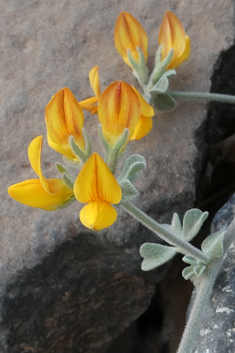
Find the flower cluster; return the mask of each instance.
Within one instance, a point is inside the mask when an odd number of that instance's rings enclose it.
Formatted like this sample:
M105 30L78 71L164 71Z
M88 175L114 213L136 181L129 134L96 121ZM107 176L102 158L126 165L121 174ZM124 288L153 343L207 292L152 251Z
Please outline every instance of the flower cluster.
M123 59L134 71L135 67L132 63L132 59L136 64L140 64L142 59L142 54L146 63L148 56L147 46L148 44L148 39L146 33L141 25L130 13L122 12L117 19L114 31L114 37L116 48L119 53L123 58ZM172 12L166 10L160 29L158 38L159 44L161 47L161 60L164 60L172 49L174 51L171 59L166 68L177 68L183 61L187 60L190 54L190 40L188 36L186 36L183 26L179 20Z
M86 227L96 230L100 230L113 224L117 217L116 209L111 205L117 205L124 199L132 198L138 193L132 184L134 170L145 163L136 154L126 165L118 180L114 175L118 159L130 140L138 140L146 136L152 130L154 110L151 104L151 96L158 96L163 94L159 83L164 77L169 78L169 71L175 68L188 58L190 51L190 42L184 31L182 25L175 15L167 11L160 28L159 37L159 48L156 59L156 66L150 78L146 65L148 54L147 48L148 40L146 33L140 24L131 14L124 12L120 14L115 25L114 38L116 47L123 59L131 68L144 90L143 96L133 87L123 81L116 81L110 84L102 93L100 87L98 66L93 67L89 74L89 81L95 96L78 102L69 88L62 88L52 97L45 110L45 119L47 130L47 141L49 146L64 157L65 161L79 168L76 178L71 176L64 166L57 162L57 168L62 175L62 179L54 178L48 179L43 176L41 165L42 144L43 136L36 136L28 147L28 157L31 165L38 178L27 180L13 185L8 188L8 192L11 197L22 204L50 211L68 206L75 200L86 204L80 212L80 220ZM84 119L83 110L87 110L93 114L97 114L100 125L100 137L106 151L105 162L97 152L93 153L88 133L84 128ZM156 106L156 98L152 104Z
M86 227L98 230L108 227L115 222L117 215L116 211L110 204L118 204L122 197L122 191L115 177L101 157L96 153L91 153L89 139L83 127L84 123L84 117L81 107L72 93L68 88L63 88L52 97L45 110L45 117L47 129L47 140L50 147L64 156L66 160L82 168L74 182L65 168L59 165L59 169L63 175L63 179L47 179L43 176L41 168L42 135L37 137L29 144L28 155L32 168L40 179L32 179L10 186L8 190L10 196L19 202L32 207L36 207L46 210L54 210L66 206L76 199L82 203L88 203L80 212L80 220ZM118 81L113 83L104 91L99 100L99 119L101 124L103 136L110 147L111 153L127 128L128 135L121 147L123 149L134 132L139 120L141 112L141 103L138 96L129 84Z

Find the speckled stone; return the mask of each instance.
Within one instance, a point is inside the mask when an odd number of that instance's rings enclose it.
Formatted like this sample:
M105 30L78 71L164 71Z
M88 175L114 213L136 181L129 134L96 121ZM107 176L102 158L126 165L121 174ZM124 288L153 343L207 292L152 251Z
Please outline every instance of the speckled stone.
M213 233L217 231L218 230L226 229L229 226L233 219L235 215L235 194L231 196L231 197L219 211L215 214L211 227L211 232Z
M234 301L235 291L235 269L234 265L235 251L235 245L232 244L225 258L215 284L210 300L205 309L203 316L200 321L199 333L195 339L195 345L190 353L203 353L208 352L233 353L235 350L235 305ZM228 227L235 216L235 196L233 195L229 200L216 214L213 219L211 229L211 233ZM191 300L194 300L196 293L195 289Z
M205 313L200 321L199 333L195 340L195 345L190 353L203 353L208 352L233 353L235 350L235 328L234 324L235 320L235 306L234 302L235 290L235 270L234 266L235 250L235 246L232 245L226 257L216 281L213 292L211 296L210 301L205 309Z

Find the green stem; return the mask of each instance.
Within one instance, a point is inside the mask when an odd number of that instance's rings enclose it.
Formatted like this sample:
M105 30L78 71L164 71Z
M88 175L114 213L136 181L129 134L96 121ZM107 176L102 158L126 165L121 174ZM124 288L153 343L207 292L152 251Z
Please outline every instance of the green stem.
M111 146L106 156L106 163L112 173L114 174L116 170L117 161L118 159L119 151L113 150Z
M123 133L119 139L113 147L109 145L106 149L107 154L106 155L106 163L113 174L115 173L118 158L121 154L124 149L127 142L128 142L129 136L129 131L126 127Z
M212 292L213 286L222 264L224 256L213 261L207 268L205 272L201 277L202 278L199 287L189 318L187 322L185 330L183 334L181 342L179 347L177 353L191 353L192 349L195 344L195 337L198 332L198 328L200 324L202 318L205 311L205 307L210 296ZM224 255L225 255L229 248L235 237L235 217L226 233L224 241Z
M148 216L134 205L126 201L122 201L121 206L124 209L132 216L156 234L162 239L168 243L178 248L178 251L186 255L190 255L197 259L207 265L210 261L210 258L203 253L198 249L189 243L178 237L168 231L158 223Z
M215 101L233 104L235 104L235 96L223 94L196 92L185 92L175 91L171 91L166 93L168 93L171 97L176 98L183 98L194 99L210 101Z

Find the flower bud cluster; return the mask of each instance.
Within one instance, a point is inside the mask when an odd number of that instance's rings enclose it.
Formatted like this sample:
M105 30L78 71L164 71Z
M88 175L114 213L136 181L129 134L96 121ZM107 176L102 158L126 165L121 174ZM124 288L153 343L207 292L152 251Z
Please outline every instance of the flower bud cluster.
M119 16L117 20L114 32L114 37L116 48L119 53L123 58L127 65L131 67L135 76L143 89L145 98L148 102L152 102L156 109L162 111L170 111L176 106L175 102L171 96L166 93L168 88L168 79L176 74L175 68L187 60L190 54L190 40L178 18L171 11L166 11L162 23L160 27L158 39L159 44L159 48L156 53L155 66L152 73L149 78L148 69L146 65L148 54L147 48L148 40L146 33L140 23L130 14L126 12L122 12ZM164 86L162 81L164 77Z

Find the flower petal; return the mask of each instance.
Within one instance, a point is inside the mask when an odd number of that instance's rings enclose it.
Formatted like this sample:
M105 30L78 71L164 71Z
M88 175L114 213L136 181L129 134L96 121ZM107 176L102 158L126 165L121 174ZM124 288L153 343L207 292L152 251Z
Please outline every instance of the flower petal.
M116 48L119 53L123 58L124 61L131 67L132 67L129 61L127 54L128 49L129 49L134 60L139 64L139 54L137 48L138 46L142 51L147 61L148 54L147 50L148 40L146 33L141 25L130 13L126 12L121 12L117 19L114 31L114 39Z
M99 105L95 106L94 107L91 111L91 115L96 114L98 114L98 106Z
M85 203L100 200L104 201L108 203L116 204L120 202L122 195L121 189L117 182L115 178L105 163L100 156L95 152L87 161L84 165L77 177L74 184L74 192L75 196L79 202Z
M80 105L82 109L93 112L95 109L96 111L92 114L97 113L97 109L98 108L97 103L98 105L98 101L97 97L92 97L87 99L86 99L80 102L79 101L79 105Z
M63 155L68 158L68 159L72 161L76 161L77 163L78 159L76 155L75 157L75 155L71 149L70 145L62 145L64 146L55 143L52 141L49 134L47 134L47 141L49 146L57 152Z
M153 121L151 117L147 117L141 116L138 123L135 128L134 132L131 138L131 141L136 140L138 140L146 136L151 130L153 125Z
M105 137L112 147L113 147L123 133L126 127L129 131L129 135L131 136L139 119L141 106L140 101L137 95L131 86L124 82L116 81L109 85L106 89L102 94L99 101L98 110L98 115L100 122L102 126L103 133Z
M50 179L46 179L48 186L51 195L62 198L61 199L61 201L64 200L64 202L67 202L73 194L73 191L69 188L67 186L63 180L56 178L52 178Z
M41 168L41 154L43 138L42 136L38 136L32 140L28 148L28 157L32 167L37 175L39 176L39 179L42 187L45 191L47 194L55 196L60 198L61 202L64 200L64 202L63 203L69 199L72 195L73 193L66 185L63 180L55 178L52 179L48 179L43 176Z
M158 37L159 45L163 45L162 54L162 59L164 59L173 47L174 50L173 56L168 68L173 68L177 67L176 63L179 58L185 53L186 43L186 36L185 31L179 19L170 11L166 11L160 28ZM190 50L187 50L188 57L186 54L185 59L181 60L180 64L188 58Z
M99 79L98 66L94 66L90 71L89 74L89 78L90 84L95 94L95 97L91 97L80 102L79 103L82 109L87 110L91 112L91 114L93 114L97 113L98 103L99 98L101 94L100 84L99 83Z
M185 49L183 54L173 62L171 64L169 67L170 68L177 68L180 64L188 59L190 55L190 39L187 35L185 38Z
M98 200L90 203L89 203L82 208L79 215L81 223L88 228L98 231L108 227L112 225L116 220L117 218L117 213L115 209L109 204L105 202Z
M148 103L147 102L135 87L132 86L132 87L137 94L141 104L141 116L150 117L152 117L154 114L154 110L152 106Z
M94 92L98 100L100 98L101 92L99 80L99 71L98 73L99 66L95 66L90 70L89 74L89 78L90 84Z
M54 95L51 100L48 104L46 108L46 115L45 117L49 139L48 143L53 142L50 147L53 148L54 144L59 145L64 155L68 158L73 160L78 158L71 152L67 153L70 149L69 141L69 137L72 135L76 143L81 149L85 150L85 145L84 140L82 134L82 129L84 122L84 118L83 114L82 109L72 93L68 88L63 88Z
M67 188L67 193L63 192L63 194L59 193L55 194L48 194L43 187L39 179L30 179L17 184L15 184L9 187L8 190L9 195L15 200L25 205L32 207L40 208L48 211L52 211L62 206L66 202L67 202L72 195L72 191ZM55 187L57 191L61 191L61 190L65 191L65 184L61 188L58 182L53 181L52 181L54 189ZM56 179L60 182L64 182L62 180Z
M28 157L31 165L35 173L39 176L39 175L41 172L41 153L43 137L40 135L33 139L29 145L28 150Z
M38 136L32 140L28 148L28 157L32 167L36 174L39 176L40 182L46 193L51 194L47 181L47 179L43 176L41 168L41 154L43 138L42 136Z

